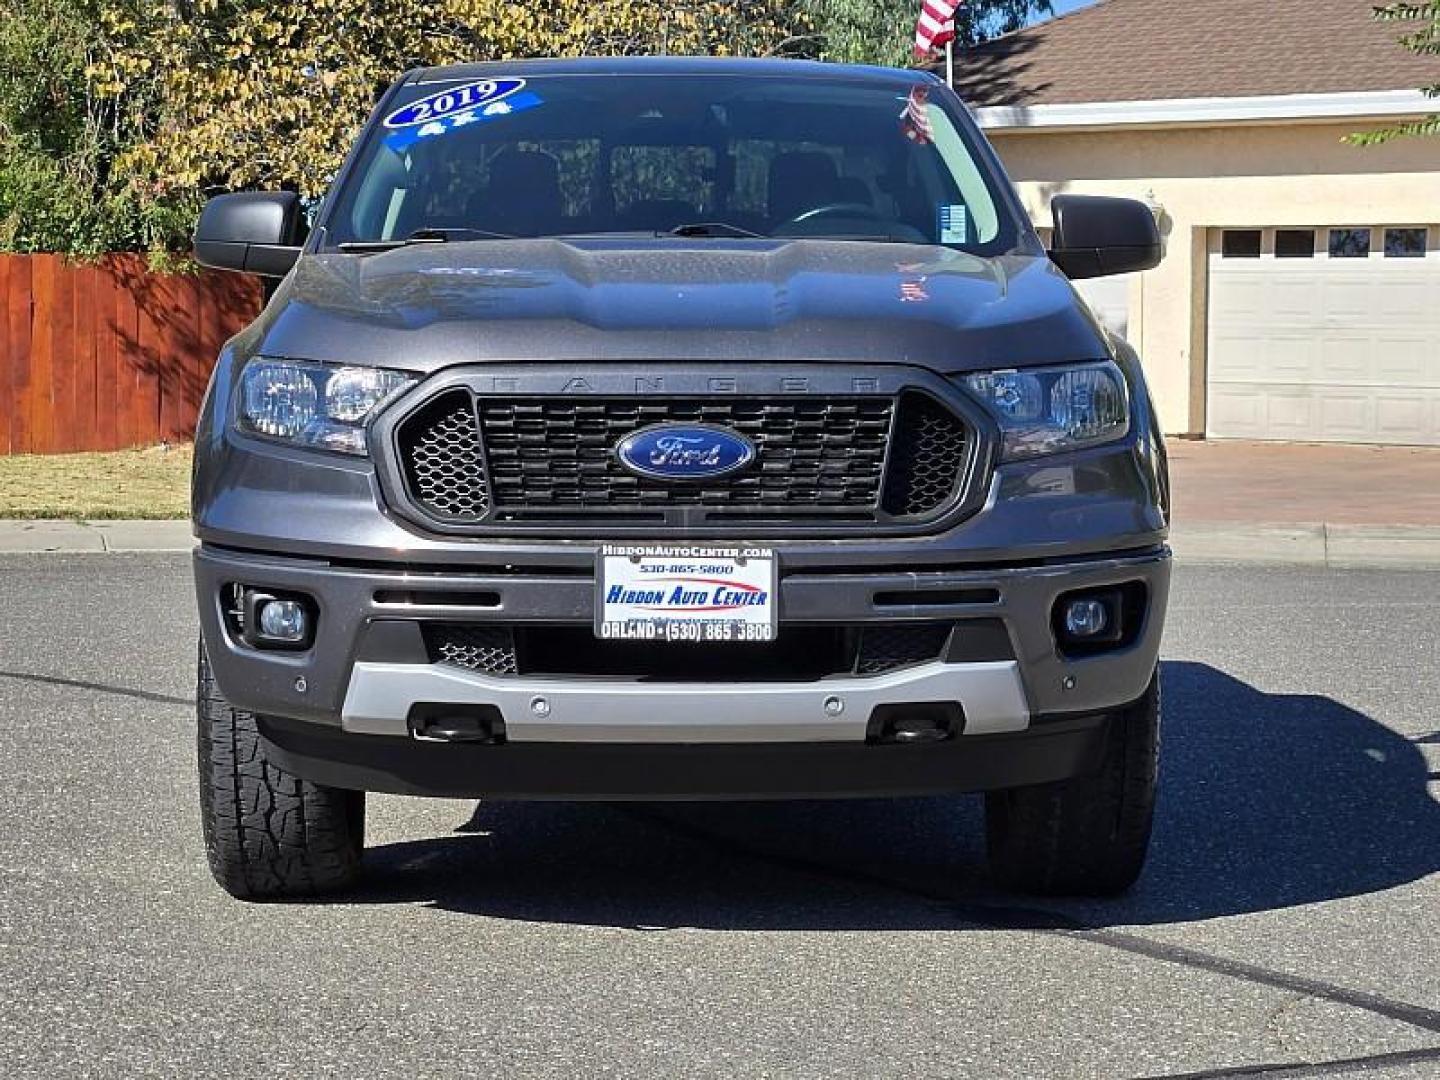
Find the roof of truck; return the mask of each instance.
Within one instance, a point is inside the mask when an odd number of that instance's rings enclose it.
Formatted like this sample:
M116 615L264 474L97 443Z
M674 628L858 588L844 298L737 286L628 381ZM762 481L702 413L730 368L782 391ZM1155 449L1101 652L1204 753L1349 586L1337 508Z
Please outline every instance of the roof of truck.
M911 83L936 81L932 74L919 70L830 63L803 60L678 56L634 56L630 57L558 58L476 62L412 70L406 73L403 81L413 83L465 78L482 78L504 73L588 75L638 74L764 76L892 83L899 81Z

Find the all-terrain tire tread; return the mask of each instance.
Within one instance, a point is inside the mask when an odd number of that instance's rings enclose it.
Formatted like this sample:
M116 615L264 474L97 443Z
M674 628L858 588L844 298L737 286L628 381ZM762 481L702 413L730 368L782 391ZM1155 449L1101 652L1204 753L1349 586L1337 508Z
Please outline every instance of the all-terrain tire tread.
M202 642L199 655L197 682L198 752L202 822L208 863L217 882L234 896L247 899L312 896L348 886L358 878L363 845L364 793L314 784L286 772L267 759L254 714L234 709L217 689Z
M1104 761L1097 774L1062 782L990 793L986 800L987 845L993 874L1005 888L1048 895L1115 895L1130 887L1141 873L1149 843L1158 774L1160 691L1154 676L1142 699L1110 717Z

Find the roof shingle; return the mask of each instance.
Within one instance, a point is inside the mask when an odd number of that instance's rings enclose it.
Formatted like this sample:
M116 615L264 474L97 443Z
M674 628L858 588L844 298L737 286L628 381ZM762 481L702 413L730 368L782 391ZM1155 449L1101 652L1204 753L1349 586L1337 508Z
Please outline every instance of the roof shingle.
M955 89L974 106L1017 105L1403 90L1440 82L1440 57L1419 57L1398 44L1407 25L1375 21L1373 0L1102 0L1093 6L1011 34L956 56Z

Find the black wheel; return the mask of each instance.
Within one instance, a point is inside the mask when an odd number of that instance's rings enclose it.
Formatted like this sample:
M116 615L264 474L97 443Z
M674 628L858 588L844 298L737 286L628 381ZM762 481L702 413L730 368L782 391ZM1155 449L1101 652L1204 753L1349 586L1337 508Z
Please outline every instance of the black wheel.
M1125 891L1140 876L1149 843L1157 782L1160 697L1157 675L1153 677L1143 697L1130 707L1117 711L1111 718L1103 764L1096 774L1063 782L990 793L986 801L987 846L992 872L1006 888L1039 894L1109 896Z
M244 899L300 898L346 887L358 878L363 847L365 793L317 785L288 773L267 759L253 714L233 709L216 687L202 640L199 652L197 680L198 746L201 815L208 862L215 880L231 895Z

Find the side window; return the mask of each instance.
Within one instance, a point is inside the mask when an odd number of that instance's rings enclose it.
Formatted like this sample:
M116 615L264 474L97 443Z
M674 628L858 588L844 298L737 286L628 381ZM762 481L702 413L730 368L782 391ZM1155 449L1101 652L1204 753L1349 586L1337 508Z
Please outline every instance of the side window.
M1222 257L1227 259L1244 258L1259 258L1261 254L1262 240L1262 230L1230 230L1222 231Z
M1277 229L1275 235L1275 258L1313 258L1315 254L1315 229Z
M1329 230L1328 250L1330 258L1368 258L1371 248L1371 230L1367 228L1337 228Z
M826 167L817 163L827 157L833 167L833 175L838 178L844 167L843 153L837 148L812 142L742 139L732 143L735 174L729 209L735 212L763 217L788 216L776 212L786 207L772 208L770 187L776 161L781 158L796 163L799 171L806 170L818 175L821 182L825 182ZM803 160L811 163L808 167L803 165ZM837 200L822 197L825 202Z
M1424 258L1426 254L1427 240L1427 228L1415 228L1386 228L1384 240L1385 240L1384 252L1386 258Z
M616 146L611 155L611 183L617 213L623 214L640 204L669 203L687 204L698 214L714 208L715 198L715 154L710 148L698 146L639 146Z
M571 219L583 219L594 212L594 188L598 174L601 148L599 140L576 139L572 140L530 140L504 145L520 151L533 151L549 155L557 162L563 215Z

